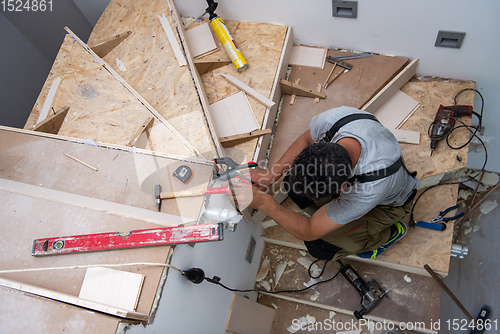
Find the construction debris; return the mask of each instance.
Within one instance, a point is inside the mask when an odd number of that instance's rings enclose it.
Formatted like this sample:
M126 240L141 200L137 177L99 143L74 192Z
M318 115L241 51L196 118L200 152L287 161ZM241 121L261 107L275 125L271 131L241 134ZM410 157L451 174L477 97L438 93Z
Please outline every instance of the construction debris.
M483 202L480 207L480 210L481 214L487 215L489 213L494 209L497 207L497 200L490 200Z
M270 262L268 258L267 258L263 260L261 267L256 277L256 281L259 282L263 280L267 275L270 269Z

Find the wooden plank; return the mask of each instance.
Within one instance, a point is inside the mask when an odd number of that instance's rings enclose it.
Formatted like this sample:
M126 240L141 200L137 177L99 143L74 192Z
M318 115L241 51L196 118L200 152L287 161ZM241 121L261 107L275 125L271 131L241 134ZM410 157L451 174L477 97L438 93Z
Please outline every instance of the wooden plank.
M345 105L358 108L365 104L386 82L404 68L408 60L408 58L374 55L371 57L351 60L354 70L344 74L326 89L323 90L327 97L321 104L313 104L308 98L298 97L293 105L289 105L289 100L292 96L285 95L281 113L274 137L268 165L272 166L284 153L292 142L308 129L311 119L315 116L327 110ZM308 87L314 87L328 75L330 68L325 69L321 74L316 68L300 67L293 67L288 80L293 83L297 78L301 78L301 85ZM358 74L354 69L359 66L363 66L363 77L367 79L360 82L356 89ZM330 50L327 55L334 57L343 52Z
M185 31L185 36L190 52L193 57L197 57L201 55L205 55L209 52L213 51L217 49L217 44L216 44L210 27L208 23L204 23L191 29Z
M199 97L206 120L210 134L216 150L216 154L220 157L225 156L224 150L218 139L220 137L217 132L216 127L211 117L210 111L209 100L206 93L199 74L194 64L194 60L188 47L185 38L185 31L183 23L181 18L173 2L168 1L170 7L172 11L172 16L177 26L179 34L181 41L185 46L185 50L187 59L195 84L196 89L198 93Z
M365 104L363 105L361 109L370 112L374 112L378 109L397 91L415 75L418 63L418 58L413 60L386 85L374 96Z
M194 60L194 64L196 67L200 75L213 71L219 68L220 68L233 63L229 60L213 59L196 59L198 60Z
M99 303L86 300L81 298L55 291L27 284L18 282L0 277L0 286L24 292L43 297L62 302L100 312L126 319L140 320L146 322L150 320L150 315L146 314L135 312L113 307Z
M193 145L184 138L163 116L159 113L127 82L110 66L102 59L96 54L80 39L68 28L66 26L65 29L80 45L91 54L96 61L102 66L122 85L144 106L145 106L148 111L179 140L183 143L185 147L191 151L191 152L202 159L203 155L195 149Z
M214 121L218 134L222 137L227 137L241 134L251 132L257 129L258 125L244 92L239 92L213 104L210 105L210 112Z
M166 16L163 14L164 15L158 17L166 34L171 46L174 53L179 64L179 66L186 66L187 64L186 60L182 51L175 37L174 33Z
M322 87L320 83L318 83L317 90L320 94L321 93ZM314 103L318 103L320 101L319 98L320 97L316 97L314 101Z
M162 213L112 202L88 197L70 193L41 187L14 181L0 178L0 190L49 200L78 207L85 208L100 212L104 212L109 214L138 220L140 221L153 223L165 226L175 226L188 223L193 221L193 219L189 219L169 214Z
M271 333L273 321L276 310L250 300L235 293L233 297L225 328L225 332L243 334L260 334Z
M46 97L45 101L41 110L37 121L36 124L38 124L44 120L47 116L59 87L61 81L61 77L56 77L52 82L48 93Z
M413 144L419 145L420 143L420 132L416 131L412 131L397 129L389 129L400 143Z
M46 133L57 134L61 127L68 112L69 107L65 106L58 110L55 114L50 116L46 118L41 122L36 125L33 129L33 131L44 132Z
M145 277L144 275L102 267L93 267L86 270L85 277L80 290L79 297L80 298L122 309L133 311L136 310Z
M324 67L326 57L327 49L323 48L304 46L293 46L293 47L289 62L288 64L294 66L299 66L314 67L323 69Z
M289 60L293 46L293 34L292 27L287 27L286 35L284 40L281 54L279 62L273 83L270 97L276 103L272 108L267 108L263 120L261 129L271 128L274 129L274 123L277 115L278 103L281 98L280 80L285 78L287 73ZM270 143L270 136L264 136L259 139L252 161L260 162L264 163Z
M128 30L134 31L132 35L125 40L108 54L104 59L111 66L147 101L185 138L189 140L191 144L209 160L215 158L215 148L190 70L187 66L179 66L160 21L157 17L165 14L175 34L179 34L170 12L168 1L164 0L153 2L111 0L101 18L94 28L89 38L89 43L99 42L113 34L117 34ZM156 118L154 123L145 133L144 149L156 152L168 152L177 155L181 154L172 152L172 135L170 131L165 131L164 125ZM126 68L126 72L121 72L115 61L118 58ZM175 36L179 44L179 37Z
M260 137L267 134L269 134L273 131L270 129L267 129L263 130L257 130L247 133L232 136L224 137L220 138L220 142L224 147L228 147L232 146L237 145L245 141L255 138Z
M290 104L293 105L295 101L296 97L295 93L294 95L293 93L290 100ZM295 84L297 84L297 86L300 82L300 78L299 78L295 80Z
M238 73L232 64L202 75L202 80L210 103L216 102L240 90L219 74L227 73L232 75L266 97L273 97L273 102L279 102L281 94L275 99L272 94L275 78L278 72L282 52L284 48L284 44L289 28L274 24L270 24L225 20L226 25L246 58L250 60L250 65L244 72ZM268 122L267 116L268 108L256 100L252 98L249 101L255 114L261 129L273 128L274 118ZM269 141L269 136L265 136L258 139L249 140L234 147L245 153L246 161L252 161L261 140ZM224 49L207 57L207 59L229 59ZM259 65L252 67L252 62ZM286 71L287 64L283 65ZM277 109L277 104L272 107ZM245 41L239 44L238 41Z
M145 120L144 123L143 123L132 137L128 144L125 146L129 146L132 147L138 139L143 132L149 127L153 124L154 119L153 117L149 117L151 118Z
M301 96L306 97L321 98L323 99L327 97L324 93L318 92L300 85L291 82L283 79L282 80L281 78L280 83L281 90L283 94Z
M391 129L397 129L419 108L419 103L400 90L398 90L379 108L375 111L373 113L377 118L386 128Z
M251 96L268 108L271 108L275 103L258 92L246 84L229 74L221 74L222 76L232 84L244 91Z
M132 32L131 31L127 31L127 32L119 34L106 40L94 45L89 44L89 46L99 57L103 58L125 39L130 36Z
M103 313L95 312L90 312L85 309L71 305L10 289L6 288L0 288L0 299L2 302L0 305L0 323L2 323L2 332L7 333L37 333L41 331L48 333L98 334L111 333L116 333L121 319L117 317L113 317ZM26 315L29 315L29 321L26 321ZM57 319L57 321L50 321L47 319Z

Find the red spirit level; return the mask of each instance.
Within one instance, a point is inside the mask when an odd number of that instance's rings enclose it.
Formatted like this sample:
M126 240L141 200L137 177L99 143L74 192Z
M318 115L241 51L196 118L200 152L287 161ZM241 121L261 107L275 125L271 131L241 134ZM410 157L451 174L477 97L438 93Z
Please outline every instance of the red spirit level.
M61 237L56 237L41 239L36 239L33 241L32 256L41 256L81 252L101 251L148 246L155 246L176 244L206 242L223 240L223 235L224 223L207 224L169 227L138 230L134 230L127 232L111 232L92 234Z

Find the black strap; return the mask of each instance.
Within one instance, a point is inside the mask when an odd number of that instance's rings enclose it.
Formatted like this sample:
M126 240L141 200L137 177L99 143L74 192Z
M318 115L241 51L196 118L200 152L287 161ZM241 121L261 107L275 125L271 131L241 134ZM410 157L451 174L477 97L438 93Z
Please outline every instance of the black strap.
M395 174L403 165L402 156L397 161L390 166L386 168L368 173L363 174L354 176L348 180L351 184L356 183L363 183L370 182L382 179L391 175ZM341 127L353 121L361 119L367 119L379 122L377 118L373 114L357 113L353 113L342 118L335 123L320 141L330 142Z
M392 175L396 173L403 165L402 156L397 161L390 166L386 168L371 172L359 175L355 175L347 181L351 183L364 183L379 180Z
M374 115L370 114L355 113L343 117L335 123L320 141L329 142L331 141L340 128L349 123L356 120L363 119L370 119L378 122L378 120Z

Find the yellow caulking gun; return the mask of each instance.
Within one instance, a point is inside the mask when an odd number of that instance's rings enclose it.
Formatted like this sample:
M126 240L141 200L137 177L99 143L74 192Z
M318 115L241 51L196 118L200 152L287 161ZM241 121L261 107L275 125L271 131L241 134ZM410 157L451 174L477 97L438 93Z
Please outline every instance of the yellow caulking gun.
M241 72L248 68L248 64L243 55L236 45L232 37L222 19L215 13L218 3L211 0L206 0L209 6L205 11L197 20L201 21L202 17L207 13L209 14L210 24L215 33L220 41L238 72Z

